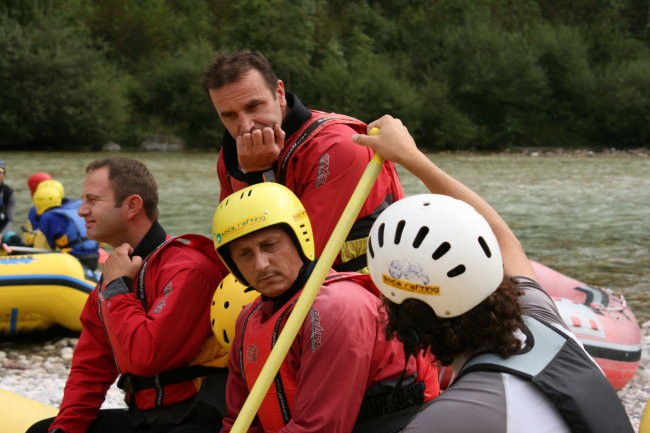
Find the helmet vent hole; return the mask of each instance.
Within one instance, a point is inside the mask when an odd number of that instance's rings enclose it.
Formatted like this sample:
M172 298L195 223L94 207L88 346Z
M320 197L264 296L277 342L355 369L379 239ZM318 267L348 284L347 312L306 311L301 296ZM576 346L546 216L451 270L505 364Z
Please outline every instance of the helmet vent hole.
M417 234L414 240L413 245L414 248L419 248L422 242L423 242L429 231L429 227L424 226L419 229Z
M253 191L252 189L248 191L247 195L250 197Z
M374 258L374 251L372 247L372 238L369 238L368 243L368 253L369 253L371 258Z
M483 250L486 256L486 257L490 258L492 255L491 251L489 247L483 237L479 237L478 240L479 244Z
M225 331L227 330L223 330L223 339L227 344L231 344L230 343L227 332Z
M224 303L224 309L228 309L229 307L229 302L227 301L225 302Z
M450 244L447 242L443 242L434 252L431 257L435 260L439 259L447 253L451 248Z
M241 195L240 193L240 199L244 199L243 198L246 193L244 191Z
M401 219L397 225L397 227L395 233L394 241L395 245L399 245L401 241L401 237L405 226L405 221Z
M384 238L384 234L385 224L383 223L381 224L380 225L378 231L378 241L380 249L382 246L383 248Z
M447 272L447 277L452 278L458 276L462 274L466 271L466 269L464 265L459 265Z

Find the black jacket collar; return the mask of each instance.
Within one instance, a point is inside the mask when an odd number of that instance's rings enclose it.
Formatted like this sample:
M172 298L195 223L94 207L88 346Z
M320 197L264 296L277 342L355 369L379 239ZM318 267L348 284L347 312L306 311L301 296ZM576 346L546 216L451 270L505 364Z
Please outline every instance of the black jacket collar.
M163 227L156 220L147 233L138 245L134 249L132 256L139 256L145 258L167 239L167 235Z

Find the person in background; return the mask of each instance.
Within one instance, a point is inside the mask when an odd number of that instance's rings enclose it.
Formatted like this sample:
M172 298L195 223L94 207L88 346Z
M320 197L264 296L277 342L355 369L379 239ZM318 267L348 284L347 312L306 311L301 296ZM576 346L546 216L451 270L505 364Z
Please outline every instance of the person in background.
M253 422L250 432L352 432L398 432L422 402L439 394L437 371L427 360L405 359L404 351L397 341L387 341L383 335L385 318L379 312L380 301L368 275L356 273L339 273L332 270L327 277L285 359ZM224 420L223 432L230 431L275 342L314 268L315 262L314 240L307 209L289 189L276 183L267 182L248 187L225 198L218 206L213 219L213 238L217 252L237 280L262 294L239 313L230 352L227 398L228 415Z
M47 241L38 230L39 217L36 212L36 208L33 204L28 211L28 220L25 226L21 227L23 234L22 238L23 245L39 248L48 248ZM38 186L44 181L51 180L51 176L47 173L43 172L38 172L29 176L27 183L32 198Z
M245 50L231 53L220 53L203 75L203 84L226 130L217 164L221 200L236 191L259 182L270 181L281 183L294 192L305 206L314 224L314 238L316 255L321 254L348 201L355 186L372 157L372 152L353 143L350 137L354 132L365 132L366 126L363 122L345 115L307 109L295 95L286 91L282 80L278 79L267 59L261 53ZM333 268L342 271L356 271L365 268L365 249L368 230L377 215L391 203L403 197L402 189L392 162L386 162L343 246Z
M11 231L15 215L16 200L14 190L9 185L5 183L5 178L7 171L7 165L4 160L0 160L0 239L6 232Z
M423 407L403 431L407 433L528 432L632 433L633 429L618 396L602 372L565 325L552 300L535 280L536 276L519 241L500 215L482 198L439 168L418 150L408 131L398 119L386 115L368 126L381 128L378 136L355 135L355 142L370 147L383 156L400 164L423 182L432 193L408 197L388 207L374 223L369 236L368 261L370 275L382 294L389 319L386 338L397 337L409 354L428 350L444 365L451 365L457 373L456 379L446 391Z
M216 254L211 240L203 236L190 234L170 238L158 221L158 192L155 179L145 165L133 158L111 157L93 161L87 166L79 215L84 218L89 238L110 244L113 250L104 265L103 279L91 293L81 315L82 331L73 355L71 368L57 418L40 421L29 428L28 433L106 433L110 432L191 433L211 433L219 431L222 416L225 412L225 385L227 354L216 342L210 326L210 302L216 286L227 273ZM108 389L119 376L118 386L125 391L128 409L100 409Z
M39 185L34 194L33 200L38 220L38 229L46 239L50 248L54 250L58 249L74 256L87 268L94 272L98 268L99 250L100 244L96 241L88 238L84 219L77 214L78 207L63 204L63 189L46 185L47 180Z

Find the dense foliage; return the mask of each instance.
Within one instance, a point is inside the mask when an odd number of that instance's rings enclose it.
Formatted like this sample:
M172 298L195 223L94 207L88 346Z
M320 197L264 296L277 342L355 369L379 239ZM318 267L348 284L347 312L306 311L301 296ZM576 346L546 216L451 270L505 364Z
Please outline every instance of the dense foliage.
M387 112L402 119L421 144L432 149L493 149L527 146L647 147L650 143L650 13L648 0L432 0L374 0L356 1L327 0L143 0L5 0L0 6L0 149L95 149L110 141L136 148L151 133L181 137L189 148L213 148L219 144L222 127L199 81L215 50L249 48L265 52L289 90L297 93L309 107L350 114L368 122Z

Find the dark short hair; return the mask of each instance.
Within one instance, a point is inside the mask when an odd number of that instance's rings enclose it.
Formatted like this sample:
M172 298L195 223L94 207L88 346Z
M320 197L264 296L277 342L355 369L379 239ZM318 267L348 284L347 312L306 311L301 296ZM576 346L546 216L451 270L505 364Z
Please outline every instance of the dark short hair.
M157 220L159 212L158 209L158 191L155 179L145 164L137 160L129 158L117 156L112 156L92 161L86 168L86 174L106 166L109 171L109 181L114 192L114 201L120 206L124 199L131 195L138 195L142 198L146 214L152 220Z
M477 306L462 315L451 318L438 318L429 305L417 299L407 299L401 304L397 304L383 297L383 306L388 316L388 322L385 330L387 338L397 337L402 342L412 340L411 334L415 331L418 337L417 344L413 344L408 350L415 354L421 349L428 349L444 365L449 365L455 357L468 351L486 350L504 357L511 356L519 351L521 343L513 333L518 329L523 329L524 325L518 300L522 293L516 280L506 275L497 290Z
M257 51L243 50L234 52L217 52L216 57L204 73L202 83L207 90L212 89L218 89L228 84L239 81L249 70L255 69L259 71L265 80L269 89L274 92L277 86L278 78L273 70L271 65L264 55Z

